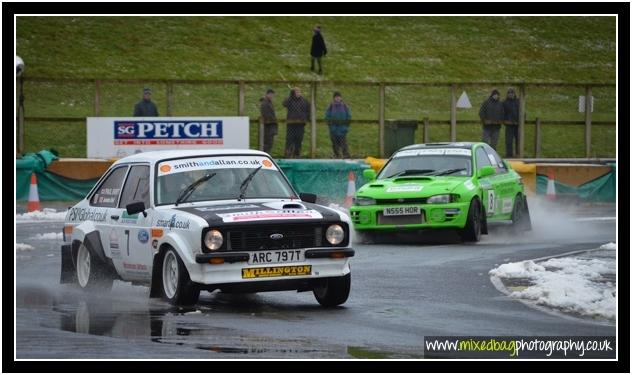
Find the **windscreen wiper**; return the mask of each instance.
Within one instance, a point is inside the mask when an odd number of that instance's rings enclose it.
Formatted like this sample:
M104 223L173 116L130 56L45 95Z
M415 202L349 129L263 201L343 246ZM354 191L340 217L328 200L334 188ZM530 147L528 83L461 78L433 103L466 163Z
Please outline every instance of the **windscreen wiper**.
M175 203L176 207L179 203L186 201L189 197L195 190L198 186L205 182L209 180L217 174L215 173L210 173L212 174L207 174L195 181L184 189L177 199L176 199Z
M447 169L438 171L434 173L432 173L429 175L440 176L445 175L466 170L466 168L455 168L451 169Z
M237 199L237 200L242 201L245 197L245 193L249 184L255 175L262 167L263 166L260 166L250 173L244 180L241 184L240 187L240 193Z
M423 169L419 170L413 169L408 169L399 172L385 178L391 178L400 176L404 175L419 174L423 174L436 171L433 169Z

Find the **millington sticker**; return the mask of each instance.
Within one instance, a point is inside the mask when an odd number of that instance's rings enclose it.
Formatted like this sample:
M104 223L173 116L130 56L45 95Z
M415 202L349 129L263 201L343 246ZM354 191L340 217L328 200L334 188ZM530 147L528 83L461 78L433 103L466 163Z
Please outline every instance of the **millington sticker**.
M288 209L284 210L275 210L255 211L221 214L216 214L223 219L223 222L234 222L257 221L270 220L293 219L322 219L322 215L318 212L314 210L303 210Z
M273 277L294 276L300 276L311 275L311 265L305 265L301 266L288 266L268 267L250 268L246 268L242 269L242 279L255 278Z

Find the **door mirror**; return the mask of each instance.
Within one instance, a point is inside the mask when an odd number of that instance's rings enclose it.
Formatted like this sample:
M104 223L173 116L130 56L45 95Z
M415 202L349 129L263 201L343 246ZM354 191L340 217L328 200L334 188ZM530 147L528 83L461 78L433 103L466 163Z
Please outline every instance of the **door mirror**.
M302 201L309 203L316 203L317 197L317 195L312 193L299 193L299 196Z
M129 215L133 215L142 212L144 217L148 216L146 215L148 214L144 211L146 210L144 202L140 201L138 202L134 202L127 205L126 206L126 210Z
M376 179L376 174L375 170L371 169L365 169L363 172L363 176L366 181L368 182L372 181Z
M489 176L495 174L495 168L492 166L485 166L478 170L478 177L481 178Z

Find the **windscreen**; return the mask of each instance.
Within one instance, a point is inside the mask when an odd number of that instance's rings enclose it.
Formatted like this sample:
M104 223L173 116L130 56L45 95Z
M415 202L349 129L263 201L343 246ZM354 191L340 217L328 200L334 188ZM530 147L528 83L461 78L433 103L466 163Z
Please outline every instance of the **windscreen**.
M187 202L212 201L216 200L237 199L241 193L241 186L251 173L260 168L253 176L244 192L244 199L270 198L285 199L297 199L293 190L277 167L267 156L216 156L214 157L200 157L177 159L160 162L157 167L156 172L155 200L157 205L174 204L178 198L189 186L211 174L216 174L206 181L199 183L195 189L186 200Z
M377 178L389 178L399 176L422 175L467 176L472 176L471 150L467 149L453 148L446 148L444 149L418 149L401 151L395 154L390 161L380 172Z

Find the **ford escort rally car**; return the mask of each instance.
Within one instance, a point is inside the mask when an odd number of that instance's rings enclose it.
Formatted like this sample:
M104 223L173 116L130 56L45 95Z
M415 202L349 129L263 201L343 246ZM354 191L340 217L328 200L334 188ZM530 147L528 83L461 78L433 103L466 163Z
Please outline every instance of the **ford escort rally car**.
M187 305L196 303L201 290L245 293L284 290L313 291L317 301L324 306L340 305L347 300L350 290L350 271L349 258L353 256L351 222L345 213L315 204L316 196L308 193L297 193L274 161L265 153L252 150L182 150L145 152L123 158L114 163L85 198L69 210L65 220L62 256L61 283L77 283L81 288L92 291L111 288L114 278L150 286L150 297L163 297L172 304Z
M501 159L494 149L484 143L473 143L459 142L409 145L395 152L377 175L373 169L364 170L364 176L369 182L357 190L350 212L355 231L370 235L374 233L426 229L457 229L464 241L479 241L482 234L487 234L487 223L494 221L511 221L515 229L522 231L531 229L531 225L526 195L520 175L512 169L510 164Z

